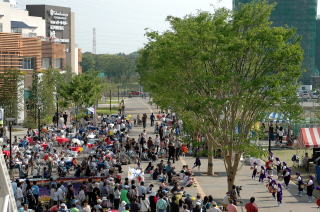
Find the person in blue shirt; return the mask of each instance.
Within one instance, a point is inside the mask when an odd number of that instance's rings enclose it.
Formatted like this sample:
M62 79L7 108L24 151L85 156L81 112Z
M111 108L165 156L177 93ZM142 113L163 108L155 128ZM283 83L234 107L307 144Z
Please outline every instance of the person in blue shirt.
M36 181L33 181L32 192L35 198L35 202L37 206L38 204L39 197L40 189L39 191L39 186L38 186Z

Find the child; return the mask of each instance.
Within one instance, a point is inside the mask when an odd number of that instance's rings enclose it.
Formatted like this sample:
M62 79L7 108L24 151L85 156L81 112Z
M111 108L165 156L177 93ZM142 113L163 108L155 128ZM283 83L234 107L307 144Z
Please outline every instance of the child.
M199 157L197 155L193 168L198 167L198 171L200 171L201 162Z
M252 168L253 169L252 178L253 179L255 180L257 172L257 164L255 161Z
M259 178L259 182L263 183L264 180L266 176L266 172L264 166L261 166L261 169Z

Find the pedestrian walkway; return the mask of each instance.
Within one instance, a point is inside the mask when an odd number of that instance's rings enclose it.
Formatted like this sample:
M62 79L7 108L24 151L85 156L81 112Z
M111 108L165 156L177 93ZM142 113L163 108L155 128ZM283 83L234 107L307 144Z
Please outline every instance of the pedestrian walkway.
M235 184L242 187L241 196L242 201L245 203L249 201L250 197L254 196L260 212L266 212L270 211L275 212L314 212L319 211L315 203L315 199L313 203L308 203L306 195L300 197L294 196L297 192L297 187L295 184L291 183L288 190L286 189L283 190L283 203L279 208L276 201L267 190L266 183L261 184L256 180L251 179L251 171L249 166L241 166L238 172ZM212 195L215 201L221 202L225 196L227 189L227 178L223 161L219 159L214 159L214 169L216 176L207 176L205 173L207 169L207 158L201 158L202 164L200 172L201 172L201 176L196 176L197 187L186 188L187 192L194 196L198 193L205 195ZM126 107L126 113L131 115L135 118L137 114L148 113L148 118L151 112L157 113L158 111L155 106L149 105L147 99L137 98L130 98L125 101ZM187 157L181 159L174 164L176 170L180 170L185 164L192 168L195 158ZM137 138L138 135L143 131L142 127L136 127L131 131L130 136ZM149 118L148 120L148 126L146 129L148 136L150 135L154 137L153 130L150 126ZM238 211L245 211L245 209L240 207ZM198 175L197 170L193 171ZM144 162L143 167L147 166ZM146 181L149 183L147 178Z

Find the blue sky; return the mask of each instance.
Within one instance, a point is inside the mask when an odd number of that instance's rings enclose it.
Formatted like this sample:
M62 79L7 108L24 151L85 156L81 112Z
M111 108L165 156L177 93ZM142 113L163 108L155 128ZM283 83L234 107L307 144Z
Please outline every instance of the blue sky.
M26 4L45 4L70 7L76 13L76 38L79 48L83 48L83 52L92 50L92 28L95 27L97 32L97 53L130 53L143 47L147 40L144 35L146 27L154 30L163 31L169 28L169 24L165 22L165 18L169 15L181 17L187 14L194 13L198 10L211 11L215 8L222 7L231 8L232 4L232 0L17 0L17 7L24 8Z

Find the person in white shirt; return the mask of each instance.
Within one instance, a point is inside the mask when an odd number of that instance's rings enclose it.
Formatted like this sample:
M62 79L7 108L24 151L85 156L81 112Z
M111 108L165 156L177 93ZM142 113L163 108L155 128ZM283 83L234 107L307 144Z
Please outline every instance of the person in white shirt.
M24 196L22 190L21 186L22 188L20 181L18 184L17 182L16 196L15 195L16 199L17 207L20 207L23 201Z
M158 134L157 134L154 140L154 145L156 149L156 155L158 153L160 144L160 139Z

